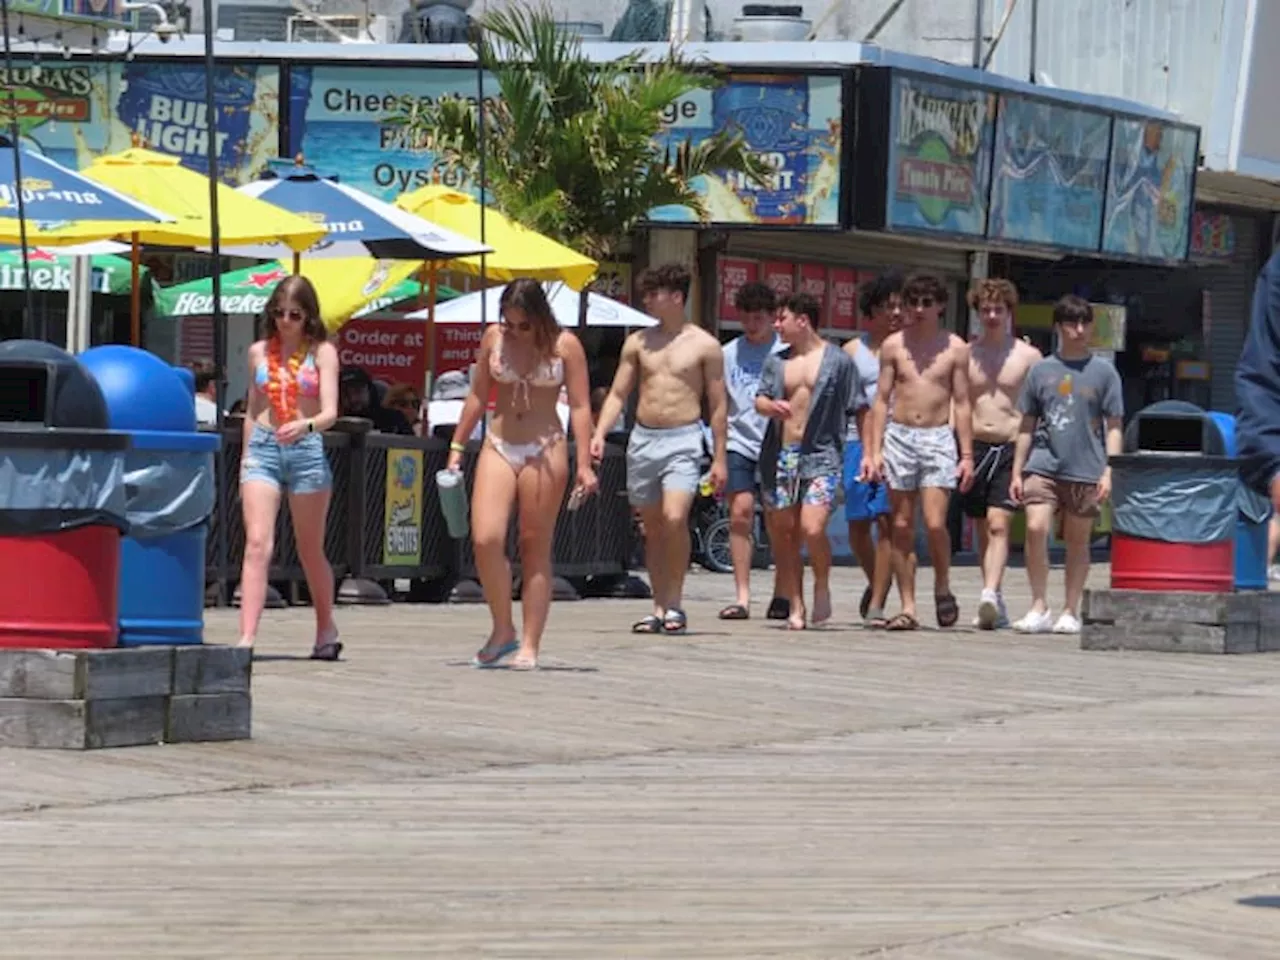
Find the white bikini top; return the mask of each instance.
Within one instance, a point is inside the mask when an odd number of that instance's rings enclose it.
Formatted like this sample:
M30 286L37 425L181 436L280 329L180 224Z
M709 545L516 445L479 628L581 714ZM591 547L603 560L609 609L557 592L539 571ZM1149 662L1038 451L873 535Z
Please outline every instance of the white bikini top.
M513 386L514 396L521 401L526 408L530 405L529 387L548 388L558 388L565 382L563 358L557 356L541 362L529 373L521 375L512 368L505 354L505 342L490 353L490 371L492 378L498 382Z

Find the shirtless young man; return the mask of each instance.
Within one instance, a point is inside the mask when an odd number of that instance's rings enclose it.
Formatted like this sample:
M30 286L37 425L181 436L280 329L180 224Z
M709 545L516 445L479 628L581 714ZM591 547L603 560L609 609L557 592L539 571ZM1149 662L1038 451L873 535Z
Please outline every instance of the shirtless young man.
M846 438L844 456L844 477L845 513L851 549L868 580L860 604L860 615L867 620L881 622L892 578L891 535L887 487L881 482L860 480L864 448L857 421L851 418ZM853 360L859 376L875 384L879 378L879 354L884 340L902 327L902 275L897 273L885 273L871 282L860 292L859 309L869 321L869 328L864 335L854 337L845 342L843 349ZM873 539L873 524L877 530Z
M755 408L769 419L760 454L762 500L773 515L771 527L779 590L788 590L790 604L787 627L798 630L806 628L801 544L807 547L815 578L812 621L817 625L830 619L832 612L830 577L832 554L826 527L840 492L843 447L850 416L864 421L872 382L860 379L852 358L817 333L822 308L811 295L792 295L779 312L775 327L786 349L765 359Z
M935 578L935 603L938 626L951 627L959 618L959 609L949 584L951 545L947 522L950 493L958 485L965 492L972 482L973 460L968 372L969 350L965 341L938 325L948 297L945 285L938 277L917 274L904 283L903 300L908 314L905 329L886 338L880 352L880 375L863 466L863 480L884 479L890 490L893 563L903 610L885 625L893 631L918 630L914 570L909 558L913 548L916 502L921 503ZM892 421L887 404L893 394Z
M714 448L710 479L717 492L724 487L727 474L727 406L722 348L714 336L686 320L686 303L691 283L690 271L681 264L669 263L646 270L637 280L645 308L660 324L630 335L623 346L615 379L600 412L590 446L593 461L603 457L605 439L638 383L638 406L627 449L627 484L630 503L639 510L644 531L646 564L653 589L654 613L633 624L632 632L677 634L686 631L687 619L682 607L683 582L689 565L691 549L688 518L701 479L704 444L701 420L704 396L708 408Z
M979 314L982 333L970 346L969 383L973 430L974 482L959 498L968 517L975 518L984 584L975 624L986 631L1011 625L1000 589L1008 558L1010 521L1018 506L1010 497L1014 451L1023 416L1016 405L1025 379L1032 366L1043 358L1039 350L1012 335L1012 318L1018 302L1016 288L1006 279L988 279L975 282L968 295L968 306Z

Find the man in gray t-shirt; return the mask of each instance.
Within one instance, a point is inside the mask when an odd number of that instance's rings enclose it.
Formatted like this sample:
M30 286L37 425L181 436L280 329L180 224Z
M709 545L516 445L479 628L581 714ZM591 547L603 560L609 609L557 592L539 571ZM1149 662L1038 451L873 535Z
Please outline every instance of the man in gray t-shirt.
M1092 354L1089 345L1093 330L1092 307L1078 296L1065 296L1054 307L1054 329L1059 341L1058 352L1033 365L1024 382L1018 404L1023 420L1015 451L1009 496L1026 506L1026 536L1025 557L1033 601L1031 610L1013 626L1018 632L1076 634L1080 633L1079 609L1089 570L1089 550L1094 520L1112 488L1108 457L1121 454L1123 405L1121 379L1111 363ZM1055 511L1063 514L1063 535L1066 542L1065 609L1055 622L1047 606L1048 540Z
M737 600L720 611L719 619L730 620L748 619L750 614L750 582L756 497L758 460L768 421L756 410L755 401L765 360L784 347L774 331L776 295L768 285L756 282L743 285L734 301L744 334L724 346L724 374L728 399L727 480L725 490L730 510L730 545ZM785 600L777 596L775 568L775 595L769 609L770 617L785 619L790 613Z

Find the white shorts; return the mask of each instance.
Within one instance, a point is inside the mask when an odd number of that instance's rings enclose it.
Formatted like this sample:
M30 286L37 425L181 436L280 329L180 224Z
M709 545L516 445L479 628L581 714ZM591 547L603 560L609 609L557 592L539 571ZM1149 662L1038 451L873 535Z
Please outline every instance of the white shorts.
M949 425L930 427L914 427L890 421L886 429L882 453L884 466L885 481L890 490L909 492L927 488L954 490L957 485L958 452L954 432Z

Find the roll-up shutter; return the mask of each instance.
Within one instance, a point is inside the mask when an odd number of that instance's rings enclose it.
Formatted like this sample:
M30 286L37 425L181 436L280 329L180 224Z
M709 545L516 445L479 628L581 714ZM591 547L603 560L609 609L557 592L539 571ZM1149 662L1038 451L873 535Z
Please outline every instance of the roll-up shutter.
M1235 372L1248 328L1254 287L1261 264L1258 258L1263 224L1255 217L1233 214L1231 218L1235 240L1230 259L1195 267L1202 276L1201 284L1208 295L1206 305L1209 311L1208 360L1211 366L1211 405L1214 410L1234 413L1236 408L1235 385Z
M928 245L894 236L848 232L760 231L732 232L728 240L726 254L747 257L774 257L797 261L807 261L840 267L851 266L866 269L897 267L905 271L931 271L961 279L968 277L967 251Z

